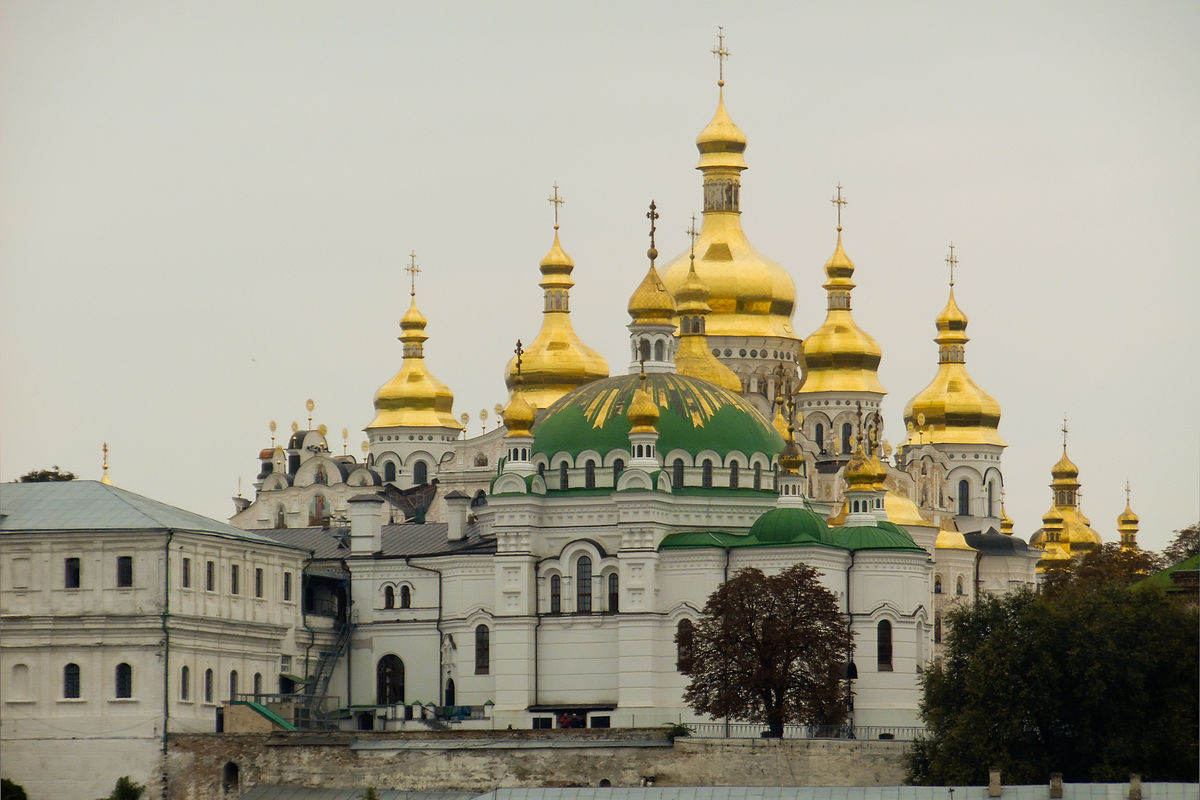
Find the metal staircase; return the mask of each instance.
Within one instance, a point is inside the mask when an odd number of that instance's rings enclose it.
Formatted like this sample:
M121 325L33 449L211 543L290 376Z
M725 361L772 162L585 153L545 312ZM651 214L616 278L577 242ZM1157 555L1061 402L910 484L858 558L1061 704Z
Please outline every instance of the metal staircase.
M335 641L331 649L321 652L317 666L305 686L303 694L294 696L297 702L296 719L298 727L309 729L337 729L337 709L329 709L325 707L328 700L327 690L338 659L348 650L353 628L352 624L343 622L337 624Z

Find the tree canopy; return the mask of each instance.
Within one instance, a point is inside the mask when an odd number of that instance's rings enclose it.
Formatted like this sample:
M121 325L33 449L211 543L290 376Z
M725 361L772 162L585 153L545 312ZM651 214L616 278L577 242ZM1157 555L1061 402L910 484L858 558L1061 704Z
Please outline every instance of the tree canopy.
M924 673L922 711L929 732L910 753L909 780L934 785L985 783L989 766L998 765L1009 783L1044 783L1052 771L1071 781L1122 781L1135 772L1150 780L1195 780L1198 764L1197 684L1200 619L1195 608L1174 602L1158 590L1128 589L1115 582L1074 581L1049 592L1023 591L999 598L990 597L951 613L945 657Z
M1108 543L1073 559L1065 564L1051 566L1044 573L1042 586L1046 591L1055 592L1069 585L1075 584L1128 586L1158 571L1164 566L1160 557L1152 551L1123 549L1119 543Z
M785 723L823 724L841 722L845 719L848 695L843 673L852 648L852 638L834 595L820 584L817 570L805 564L797 564L771 577L754 568L743 569L709 596L703 615L688 635L676 635L681 654L679 670L691 679L684 695L685 702L699 713L765 723L773 736L782 736Z
M1171 566L1180 562L1200 552L1200 521L1175 532L1174 538L1163 551L1164 567Z
M45 469L33 470L24 474L18 478L18 482L45 482L68 481L75 480L76 477L74 473L60 469L58 465L54 465L49 469Z

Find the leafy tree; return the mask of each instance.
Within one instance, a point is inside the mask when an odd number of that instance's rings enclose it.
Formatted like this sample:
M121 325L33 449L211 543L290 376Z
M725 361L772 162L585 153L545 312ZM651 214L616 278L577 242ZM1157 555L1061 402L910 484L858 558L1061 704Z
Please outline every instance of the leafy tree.
M76 476L72 472L61 470L58 465L54 465L49 469L33 470L19 477L17 482L46 482L69 481L75 480Z
M1048 569L1044 575L1043 586L1047 591L1054 592L1068 585L1079 582L1096 585L1109 584L1123 586L1128 586L1158 571L1162 566L1160 557L1151 551L1135 550L1123 550L1120 544L1110 543L1087 552L1063 565L1056 565Z
M999 598L990 597L951 613L945 660L925 671L921 711L929 730L909 754L909 780L934 785L984 783L989 765L998 765L1011 783L1044 783L1053 770L1072 781L1113 781L1137 772L1150 780L1194 780L1200 765L1197 754L1200 737L1195 710L1200 702L1197 686L1200 617L1196 610L1171 601L1159 590L1127 589L1116 583L1075 580L1051 592L1024 591Z
M359 796L359 800L380 800L374 787L366 787Z
M772 736L781 737L785 723L834 723L844 720L849 692L841 675L852 648L852 637L834 596L819 583L817 569L798 563L780 573L769 577L754 567L741 570L709 597L702 617L686 641L681 643L680 671L691 678L683 698L698 713L767 723Z
M145 786L137 783L127 776L121 776L116 782L114 789L110 795L102 800L139 800L142 796L145 790Z
M1200 552L1200 521L1175 532L1175 536L1171 543L1164 549L1162 555L1165 567L1174 565Z
M7 778L4 778L0 780L0 800L28 800L24 787Z

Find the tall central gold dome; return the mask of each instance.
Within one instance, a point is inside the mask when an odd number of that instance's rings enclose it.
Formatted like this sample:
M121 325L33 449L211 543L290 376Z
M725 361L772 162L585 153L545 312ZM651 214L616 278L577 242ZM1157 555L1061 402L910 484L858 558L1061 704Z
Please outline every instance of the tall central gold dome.
M707 336L761 336L797 338L790 322L796 297L794 283L783 267L759 253L749 242L742 229L740 219L740 173L747 168L743 155L747 138L730 118L726 110L721 87L716 114L696 139L701 161L697 167L703 175L703 217L701 230L695 242L695 271L710 293L707 302L711 309L707 322ZM666 266L662 272L664 284L672 294L677 294L687 280L690 267L689 254L685 251Z
M799 393L831 391L857 391L884 394L884 390L877 377L882 351L877 342L857 324L852 315L850 297L855 285L851 278L855 267L843 248L841 227L839 223L835 251L824 267L828 280L823 286L827 292L827 315L823 324L803 342L805 370Z
M521 374L523 378L520 391L526 402L540 409L547 408L570 391L594 380L609 377L608 364L600 354L583 343L573 329L570 320L569 291L574 284L571 275L575 264L560 245L557 222L552 248L539 264L543 278L539 284L544 290L544 314L542 327L536 338L523 351ZM516 356L506 366L505 382L511 394L516 384ZM553 201L558 202L557 190Z
M948 302L936 320L937 334L934 341L939 345L939 365L937 373L929 385L910 400L904 411L904 419L909 432L906 444L982 444L1007 446L997 433L1002 412L999 403L976 384L968 374L965 365L965 345L969 340L966 334L967 318L955 301L952 280Z

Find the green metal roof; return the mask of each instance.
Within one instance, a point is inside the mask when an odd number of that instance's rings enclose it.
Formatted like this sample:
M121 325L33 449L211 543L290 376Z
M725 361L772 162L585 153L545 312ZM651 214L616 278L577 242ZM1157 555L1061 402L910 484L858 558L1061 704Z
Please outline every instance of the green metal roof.
M790 544L813 543L833 544L833 537L824 519L814 512L804 508L790 507L769 510L759 517L751 527L750 534L763 543Z
M834 544L845 549L854 551L865 550L902 550L927 552L916 544L909 534L894 524L884 521L874 525L849 527L845 526L832 530Z
M765 454L770 458L782 450L783 440L760 412L742 397L701 379L670 373L646 374L646 389L660 409L658 449L664 456L677 447L693 455L711 449L723 457L733 451ZM534 431L534 451L549 456L562 451L574 456L585 450L594 450L603 455L613 450L627 450L630 425L626 414L641 380L640 375L625 375L594 381L571 392L552 405Z

